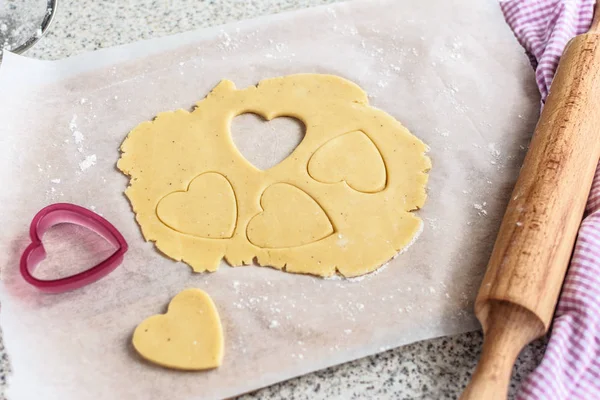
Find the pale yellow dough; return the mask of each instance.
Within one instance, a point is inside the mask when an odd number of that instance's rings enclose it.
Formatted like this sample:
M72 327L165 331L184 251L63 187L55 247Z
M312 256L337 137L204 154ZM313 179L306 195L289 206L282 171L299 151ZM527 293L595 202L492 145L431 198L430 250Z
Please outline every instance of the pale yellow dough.
M344 181L355 190L370 193L380 191L385 187L386 177L386 171L384 163L379 152L371 140L361 131L355 131L335 138L326 143L316 151L309 161L308 168L309 174L315 179L324 183L334 183Z
M162 222L176 231L200 237L211 238L230 238L233 234L235 226L237 210L233 189L225 177L216 173L208 172L193 179L186 191L177 191L169 194L159 201L156 211L158 217Z
M432 164L426 154L427 146L387 113L369 106L366 93L355 84L337 76L312 74L300 74L261 81L258 85L238 91L231 81L224 80L191 112L183 110L160 113L155 120L143 123L131 131L121 147L122 155L117 167L132 178L126 192L145 237L172 259L186 261L196 272L216 270L223 257L233 266L251 263L255 257L260 265L283 269L289 272L330 276L338 272L347 277L362 275L378 268L410 243L421 228L422 221L411 212L422 206L426 198L427 172ZM231 138L230 127L233 117L248 112L258 114L269 120L282 116L296 117L306 125L306 134L299 146L281 163L263 171L250 164L237 149Z
M201 370L215 368L221 365L223 356L223 335L221 323L216 307L208 294L198 289L187 289L176 295L170 303L166 314L151 316L138 325L133 334L132 342L134 347L142 357L153 363L170 368L182 370Z

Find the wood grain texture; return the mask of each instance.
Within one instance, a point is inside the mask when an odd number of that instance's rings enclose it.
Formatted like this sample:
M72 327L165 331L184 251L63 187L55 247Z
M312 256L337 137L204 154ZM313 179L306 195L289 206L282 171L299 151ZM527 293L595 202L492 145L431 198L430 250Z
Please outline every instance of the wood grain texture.
M513 363L520 350L530 341L544 334L549 328L572 251L600 154L600 35L589 33L574 38L568 45L562 57L545 106L536 129L500 229L475 305L475 312L484 330L484 348L478 369L461 399L505 399Z
M507 208L475 306L476 313L481 322L486 319L486 303L491 300L501 300L520 305L535 314L547 329L550 323L575 240L600 154L600 35L586 34L575 38L568 45L552 85L551 90L533 137L519 177Z
M501 400L507 397L508 387L513 365L519 353L524 346L544 332L544 328L540 321L525 308L511 303L499 301L491 301L484 305L487 309L485 314L487 319L483 322L485 338L481 356L471 382L461 397L464 400L469 399Z
M596 2L594 9L594 14L592 23L588 31L588 33L599 33L600 19L600 2Z

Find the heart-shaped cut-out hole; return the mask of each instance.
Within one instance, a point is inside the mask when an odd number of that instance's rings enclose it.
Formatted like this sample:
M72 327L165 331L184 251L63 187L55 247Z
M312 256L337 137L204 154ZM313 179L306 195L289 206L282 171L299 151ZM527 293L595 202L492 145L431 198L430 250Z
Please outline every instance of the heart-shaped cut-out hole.
M234 118L231 125L231 133L233 141L240 152L246 159L258 169L265 170L277 165L290 155L303 139L306 131L305 125L300 120L290 117L279 117L268 121L255 113L245 113Z
M188 289L179 293L171 300L166 314L152 316L140 323L134 332L132 342L134 347L142 357L152 362L165 367L183 370L199 370L215 368L221 364L223 356L223 336L221 323L216 307L208 294L199 289Z

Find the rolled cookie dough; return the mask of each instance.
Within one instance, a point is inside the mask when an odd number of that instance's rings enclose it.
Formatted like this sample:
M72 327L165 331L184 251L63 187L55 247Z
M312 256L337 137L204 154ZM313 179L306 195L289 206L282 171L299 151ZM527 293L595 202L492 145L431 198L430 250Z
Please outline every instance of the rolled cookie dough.
M430 159L425 155L428 147L390 115L369 105L365 92L354 83L333 75L301 74L263 80L256 86L237 91L232 81L223 80L190 112L183 110L161 113L152 121L144 122L131 131L121 147L122 155L117 167L132 178L126 192L144 236L169 257L186 262L196 271L215 271L224 257L233 266L251 263L255 257L259 264L291 272L330 276L337 272L348 277L361 275L375 270L412 242L421 228L422 221L412 213L424 204ZM280 163L264 171L257 168L245 159L232 141L230 127L233 118L244 113L255 113L269 120L282 116L295 117L306 125L305 137L294 151Z

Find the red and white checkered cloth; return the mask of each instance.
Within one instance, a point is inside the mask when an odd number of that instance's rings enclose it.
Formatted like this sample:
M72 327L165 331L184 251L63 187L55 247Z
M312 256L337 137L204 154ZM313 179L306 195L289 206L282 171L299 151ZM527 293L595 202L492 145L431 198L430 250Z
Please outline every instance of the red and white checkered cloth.
M557 308L547 349L541 363L525 380L518 395L519 400L558 399L600 399L600 166L596 173L570 267L567 274ZM546 99L558 62L566 44L574 36L586 32L592 22L595 0L511 0L499 2L506 20L527 52L535 69L537 83L542 96L542 102Z

